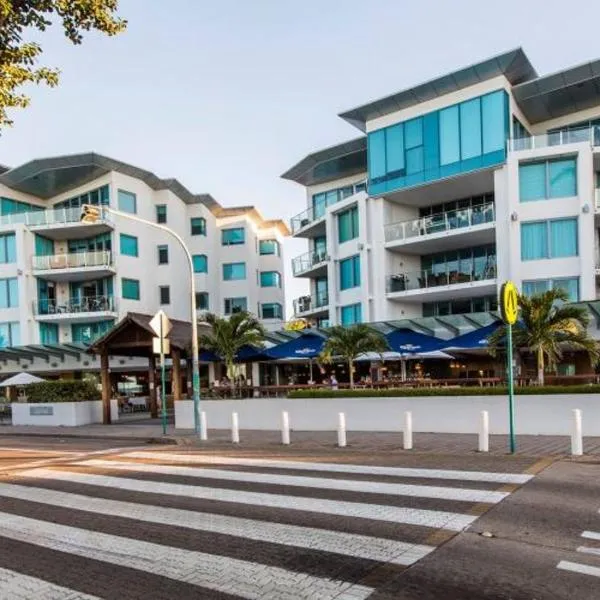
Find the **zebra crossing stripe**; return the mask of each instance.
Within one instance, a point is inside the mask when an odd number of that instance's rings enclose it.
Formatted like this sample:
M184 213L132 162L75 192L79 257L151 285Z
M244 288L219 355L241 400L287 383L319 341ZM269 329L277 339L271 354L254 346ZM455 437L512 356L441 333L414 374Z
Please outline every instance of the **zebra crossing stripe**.
M600 540L600 532L586 531L584 531L581 535L581 537L588 539L596 540Z
M245 472L183 466L148 464L95 459L74 463L78 465L105 468L112 470L141 472L165 475L176 475L195 478L214 479L259 484L266 484L335 490L343 491L436 499L495 504L507 497L510 493L481 490L403 484L311 477Z
M143 480L76 472L45 469L34 469L21 472L22 477L65 481L137 492L161 494L232 503L254 505L343 516L353 518L360 518L421 526L452 531L462 531L478 517L459 513L345 501L318 499L303 497L225 489Z
M38 520L7 513L0 513L0 536L59 551L147 572L190 584L225 593L233 593L237 596L251 600L278 600L287 596L309 600L315 598L326 600L364 600L373 592L373 588L321 577L315 577L303 573L253 562L200 552L187 550Z
M597 548L582 546L577 548L577 552L598 556L600 556L600 548Z
M221 456L194 454L177 454L169 452L134 451L123 454L124 458L156 459L187 464L213 464L256 467L268 467L280 469L290 469L383 476L454 480L508 484L523 484L532 479L534 475L524 474L484 472L478 471L443 470L418 468L385 467L385 466L309 462L265 459L237 458Z
M556 568L577 573L582 574L589 575L600 578L600 568L583 564L566 561L560 561Z
M29 599L31 598L53 600L100 600L99 597L81 593L71 589L50 583L44 580L33 577L2 568L0 568L0 593L2 598L9 599Z
M228 535L259 541L334 553L381 562L409 566L435 549L431 546L407 543L386 539L314 528L289 525L187 510L183 510L98 498L76 494L10 484L0 484L0 497L6 497L99 514L119 517Z

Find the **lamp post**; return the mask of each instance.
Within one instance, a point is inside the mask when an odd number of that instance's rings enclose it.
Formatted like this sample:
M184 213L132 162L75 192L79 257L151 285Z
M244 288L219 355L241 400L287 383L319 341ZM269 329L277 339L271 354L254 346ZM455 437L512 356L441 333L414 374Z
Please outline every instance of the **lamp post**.
M193 259L182 237L171 229L163 225L149 221L128 213L117 210L107 206L98 207L93 205L85 204L82 208L81 221L85 223L94 223L101 219L105 212L150 226L165 232L175 238L182 248L187 258L189 268L191 288L191 314L192 336L192 383L194 410L194 424L195 432L198 436L200 433L199 411L200 407L200 390L198 334L198 330L196 314L196 298Z

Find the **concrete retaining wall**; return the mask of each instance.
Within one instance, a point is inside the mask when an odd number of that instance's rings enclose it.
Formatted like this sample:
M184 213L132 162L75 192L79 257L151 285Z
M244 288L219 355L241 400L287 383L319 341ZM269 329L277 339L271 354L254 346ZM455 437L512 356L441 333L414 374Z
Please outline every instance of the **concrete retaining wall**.
M12 403L12 425L59 426L76 426L102 422L102 401L87 401L85 402L45 403Z

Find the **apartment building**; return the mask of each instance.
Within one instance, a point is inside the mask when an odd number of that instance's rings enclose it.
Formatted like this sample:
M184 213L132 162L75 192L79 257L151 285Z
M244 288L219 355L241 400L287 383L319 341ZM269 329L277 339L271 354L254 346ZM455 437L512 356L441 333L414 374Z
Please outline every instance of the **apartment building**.
M3 167L0 176L0 347L40 345L73 345L89 343L112 327L127 312L151 314L162 308L171 318L190 322L190 279L188 263L181 247L172 236L149 226L101 210L102 218L94 224L80 222L82 204L113 208L171 228L181 236L193 255L198 310L227 315L243 309L257 314L269 329L279 329L284 317L284 295L282 241L289 232L284 222L265 220L253 206L225 208L208 194L193 194L175 179L161 179L148 171L93 153L34 160L10 169Z
M294 300L295 314L320 326L479 313L496 309L499 285L511 278L525 294L557 287L565 289L573 301L593 301L598 298L600 203L600 59L540 78L522 49L516 49L338 115L361 132L353 140L310 154L282 176L306 187L307 208L291 220L292 235L308 240L308 252L292 260L294 277L309 278L310 294Z

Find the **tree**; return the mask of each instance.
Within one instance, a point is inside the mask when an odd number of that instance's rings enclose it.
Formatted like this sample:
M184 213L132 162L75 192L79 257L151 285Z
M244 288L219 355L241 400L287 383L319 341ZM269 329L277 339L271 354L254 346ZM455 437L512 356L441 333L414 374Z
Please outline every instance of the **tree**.
M519 319L513 327L513 343L516 348L527 349L536 355L538 385L543 385L545 365L553 368L561 358L564 350L581 350L586 351L593 365L600 360L600 350L598 344L587 332L590 319L587 309L568 303L569 297L566 291L561 289L553 289L540 294L531 296L518 295L518 304L520 311ZM505 345L506 335L506 325L496 330L488 339L488 348L493 357Z
M247 345L259 348L264 348L265 329L255 316L247 312L234 313L228 318L221 318L212 313L207 313L202 319L210 328L210 332L199 335L199 345L206 350L210 351L222 358L225 363L228 377L233 388L235 383L237 355L242 347Z
M112 36L121 32L126 28L127 22L113 15L117 9L118 0L0 0L0 128L12 125L12 121L7 114L7 109L27 107L31 99L17 90L26 83L45 83L52 87L58 85L59 75L58 69L35 66L42 51L41 47L37 42L23 42L24 30L33 28L43 33L53 23L51 18L56 17L61 20L65 35L73 44L81 44L83 40L83 32L94 29Z
M354 387L353 368L353 363L359 355L369 352L376 352L380 353L389 349L386 339L383 335L364 324L357 324L349 327L337 326L332 327L328 330L329 335L320 355L323 362L330 362L332 358L337 356L345 359L349 367L350 381L350 386Z

